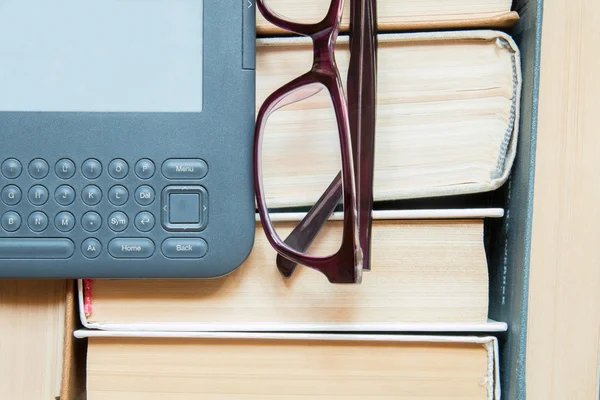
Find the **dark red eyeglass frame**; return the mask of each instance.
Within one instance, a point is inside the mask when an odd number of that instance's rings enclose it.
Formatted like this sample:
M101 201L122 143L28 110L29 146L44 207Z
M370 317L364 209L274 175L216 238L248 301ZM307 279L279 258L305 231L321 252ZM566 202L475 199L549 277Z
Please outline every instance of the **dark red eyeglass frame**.
M363 269L370 269L371 216L373 199L373 181L375 122L377 37L375 0L351 0L350 45L351 58L347 81L348 99L347 103L338 69L335 60L334 49L342 16L343 0L332 0L327 15L321 22L314 24L302 24L286 20L272 11L264 0L257 0L258 9L268 21L285 30L311 38L313 42L314 61L311 70L278 89L265 100L258 113L255 131L254 152L254 174L257 203L262 225L268 240L278 254L277 261L278 267L283 276L290 277L298 263L322 272L331 283L361 283ZM264 127L271 113L289 104L303 100L317 93L314 85L324 86L330 94L334 107L337 121L342 160L342 170L310 211L284 242L274 229L265 200L262 176L261 156ZM306 251L324 224L334 211L340 200L344 200L344 215L342 245L336 254L326 257L316 257L305 255Z

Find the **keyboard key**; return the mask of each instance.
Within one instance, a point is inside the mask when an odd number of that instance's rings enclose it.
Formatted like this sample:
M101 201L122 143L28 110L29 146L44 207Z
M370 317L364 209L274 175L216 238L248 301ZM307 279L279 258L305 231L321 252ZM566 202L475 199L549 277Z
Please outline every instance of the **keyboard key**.
M60 212L55 218L55 225L58 230L62 232L68 232L72 230L75 226L75 218L71 213L67 212Z
M67 239L26 238L0 238L0 259L68 259L73 255L75 248L73 242Z
M108 172L109 170L109 175L115 179L121 179L125 178L128 174L129 168L127 163L122 159L114 159L109 165Z
M98 160L94 159L88 159L83 163L82 168L82 174L88 179L95 179L101 176L102 170L102 165Z
M165 177L169 179L202 179L208 174L208 166L204 160L200 159L169 159L162 164L162 172Z
M49 165L45 160L41 159L34 159L29 165L28 170L31 177L35 179L43 179L48 175L49 171Z
M208 193L204 187L200 186L166 186L162 192L161 197L161 222L164 229L168 231L188 232L201 231L205 229L208 223Z
M120 206L124 205L128 201L129 193L125 187L118 185L120 186L113 186L110 190L108 196L109 200L113 205Z
M2 215L0 219L0 224L5 231L9 232L13 232L17 231L20 227L22 222L21 217L19 214L13 211L9 211Z
M147 206L153 203L155 198L155 193L153 189L149 186L143 185L145 186L141 186L136 190L135 197L137 203L143 206Z
M100 255L102 248L101 243L97 239L93 238L87 238L82 244L82 252L85 257L91 259L95 259Z
M2 173L6 178L11 179L15 179L19 177L22 171L22 167L21 163L17 160L13 158L4 161L0 169Z
M76 197L75 190L71 187L67 185L62 185L56 189L54 196L56 202L63 206L67 206L73 203Z
M150 179L154 175L155 171L155 164L151 160L143 159L138 161L135 167L135 172L137 176L141 179Z
M102 218L98 213L91 211L83 215L81 222L83 229L89 232L95 232L99 230L102 224Z
M201 202L200 195L195 193L193 194L187 194L180 193L176 194L171 194L169 200L170 204L169 223L174 224L198 224L200 221L200 208Z
M69 179L74 176L75 172L75 165L72 160L67 159L63 159L58 161L55 167L55 172L58 177L62 179Z
M102 196L102 192L96 185L90 185L85 187L82 191L82 200L86 205L90 206L94 206L100 203Z
M28 198L31 203L36 206L40 206L45 204L48 200L49 196L48 190L43 186L39 185L34 185L36 186L31 187L28 193Z
M125 213L119 212L115 212L110 215L108 222L110 229L116 232L120 232L124 231L127 227L129 223L128 217Z
M109 244L108 250L111 256L122 259L147 258L151 257L154 253L155 249L155 245L151 240L142 238L126 239L128 238L118 238L112 240Z
M137 229L142 232L149 232L154 228L155 224L155 217L151 213L147 212L140 212L136 217L134 222Z
M119 185L117 186L113 186L109 191L108 197L111 204L118 206L124 205L127 201L129 196L128 190L123 186Z
M208 250L208 245L203 239L197 238L172 238L164 241L161 247L162 252L166 258L189 259L196 259L204 257Z
M37 211L30 214L28 220L28 224L30 229L35 232L41 232L45 230L48 226L49 221L47 215L42 212Z
M0 197L5 204L11 206L17 205L21 200L22 196L22 192L18 187L13 185L9 185L2 189Z

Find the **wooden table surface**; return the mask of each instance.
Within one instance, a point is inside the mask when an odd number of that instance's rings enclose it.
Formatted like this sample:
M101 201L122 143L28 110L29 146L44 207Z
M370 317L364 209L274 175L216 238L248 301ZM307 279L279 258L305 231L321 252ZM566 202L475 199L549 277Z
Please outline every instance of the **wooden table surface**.
M539 118L530 283L529 323L527 349L527 398L536 400L573 399L581 400L598 399L600 332L600 0L546 0L544 6L541 83L539 105Z

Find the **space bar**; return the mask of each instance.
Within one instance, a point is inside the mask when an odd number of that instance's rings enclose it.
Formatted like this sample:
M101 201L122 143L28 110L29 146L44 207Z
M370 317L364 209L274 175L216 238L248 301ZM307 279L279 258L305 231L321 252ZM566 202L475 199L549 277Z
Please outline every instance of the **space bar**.
M12 259L16 260L23 259L66 259L72 256L75 249L74 244L70 239L50 238L0 238L0 259Z

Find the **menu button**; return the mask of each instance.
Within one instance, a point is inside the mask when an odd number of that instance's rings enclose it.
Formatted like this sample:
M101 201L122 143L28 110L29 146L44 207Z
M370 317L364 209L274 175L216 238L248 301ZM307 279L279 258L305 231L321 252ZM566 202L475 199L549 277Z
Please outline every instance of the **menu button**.
M208 174L208 166L204 160L200 159L169 159L162 164L162 172L165 177L169 179L202 179Z

